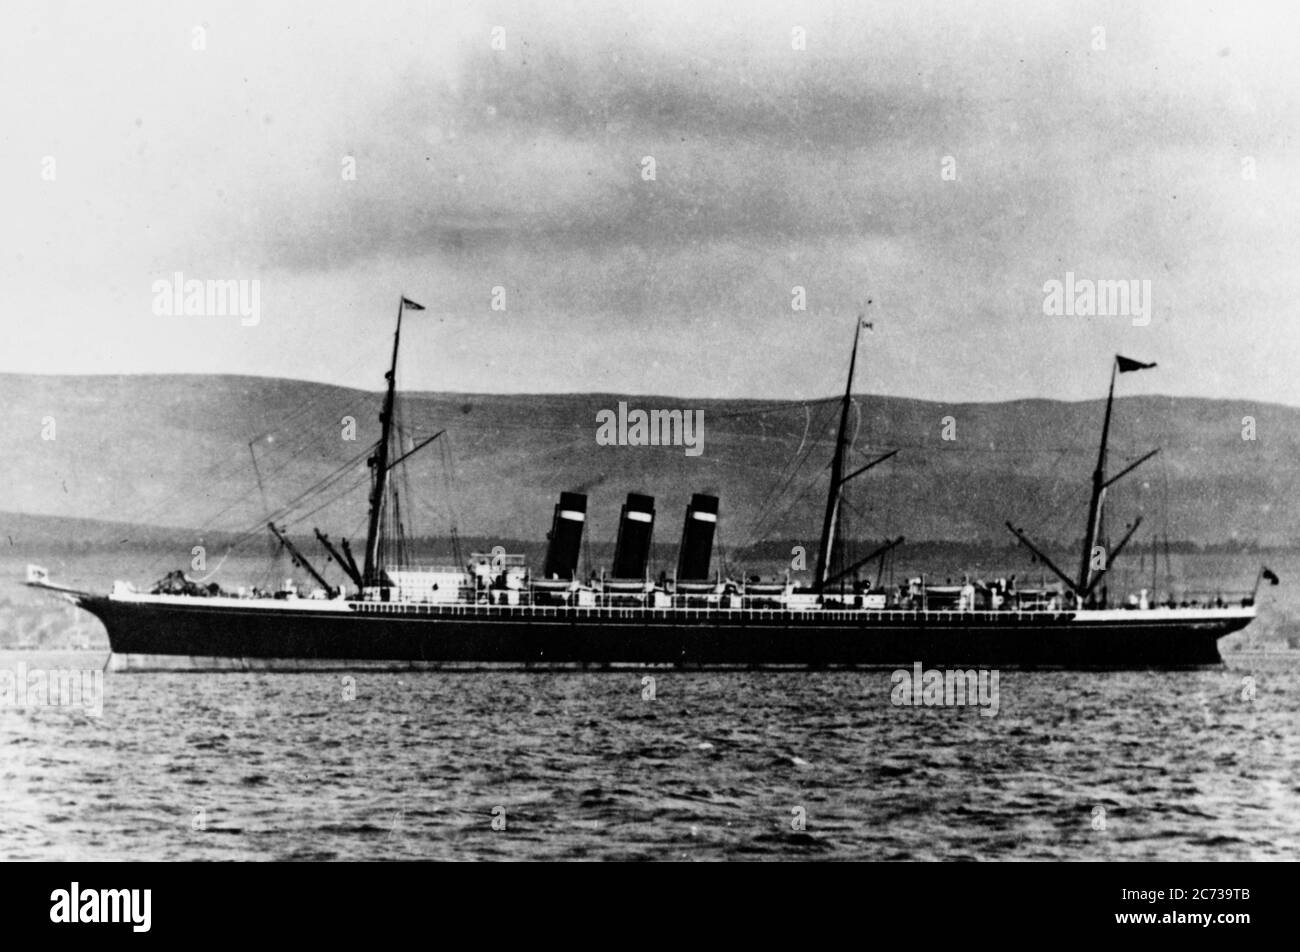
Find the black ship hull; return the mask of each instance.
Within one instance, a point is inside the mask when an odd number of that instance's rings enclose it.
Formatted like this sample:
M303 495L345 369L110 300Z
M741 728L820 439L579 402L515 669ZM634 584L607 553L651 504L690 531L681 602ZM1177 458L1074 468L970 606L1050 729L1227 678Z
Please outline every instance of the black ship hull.
M372 663L529 666L678 665L691 667L834 666L896 667L912 665L1089 668L1148 668L1220 664L1217 640L1254 620L1253 609L1066 612L964 612L710 611L486 607L414 607L337 602L302 608L251 603L215 605L197 597L140 601L82 595L77 602L105 623L114 655L282 661L281 667Z

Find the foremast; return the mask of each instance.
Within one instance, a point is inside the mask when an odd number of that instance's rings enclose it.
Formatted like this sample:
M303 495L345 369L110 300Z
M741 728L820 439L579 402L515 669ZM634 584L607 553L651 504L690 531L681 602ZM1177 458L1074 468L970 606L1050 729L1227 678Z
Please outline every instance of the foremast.
M367 461L373 470L367 538L362 577L364 586L373 586L379 584L382 576L381 555L382 531L382 517L387 494L387 475L389 468L389 454L394 412L396 388L396 373L403 313L409 303L404 296L400 299L393 342L391 365L386 375L387 386L383 406L380 414L381 436L374 453Z

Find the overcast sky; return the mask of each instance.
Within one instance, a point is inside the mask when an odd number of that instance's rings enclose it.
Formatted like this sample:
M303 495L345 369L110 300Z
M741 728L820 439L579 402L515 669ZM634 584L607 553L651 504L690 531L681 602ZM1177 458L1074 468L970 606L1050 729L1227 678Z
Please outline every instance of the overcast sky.
M1126 390L1300 403L1300 158L1294 136L1300 119L1300 6L1147 2L647 3L195 3L7 3L0 52L1 117L0 372L249 372L379 389L399 293L429 307L408 319L402 380L411 389L502 392L610 391L717 397L803 398L840 388L856 313L867 309L876 328L863 347L859 390L950 401L1099 396L1113 352L1160 363L1159 371L1124 379ZM178 271L188 278L259 280L262 315L254 328L234 316L156 316L152 284ZM1152 319L1043 315L1044 282L1077 278L1151 281ZM807 311L792 311L792 287L806 288ZM505 311L489 308L496 286L505 289ZM643 157L654 157L655 180L643 179Z

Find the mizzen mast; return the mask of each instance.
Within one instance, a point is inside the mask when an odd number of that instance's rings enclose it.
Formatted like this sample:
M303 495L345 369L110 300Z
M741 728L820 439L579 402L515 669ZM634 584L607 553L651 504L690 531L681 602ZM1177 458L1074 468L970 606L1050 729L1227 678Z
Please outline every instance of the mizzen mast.
M1105 493L1105 468L1116 378L1118 370L1117 362L1112 362L1112 371L1104 417L1097 463L1092 476L1092 485L1087 519L1078 575L1077 590L1081 594L1087 592L1091 578L1093 549L1098 539Z
M1087 596L1099 579L1094 575L1093 554L1101 533L1101 521L1107 488L1128 473L1156 454L1158 450L1146 454L1114 476L1108 479L1105 473L1109 434L1117 374L1153 368L1156 363L1143 363L1117 354L1112 364L1112 371L1096 468L1093 473L1087 523L1080 561L1077 590L1081 598ZM1141 522L1140 517L1111 554L1111 558L1117 556ZM1098 574L1105 574L1105 560L1096 570Z

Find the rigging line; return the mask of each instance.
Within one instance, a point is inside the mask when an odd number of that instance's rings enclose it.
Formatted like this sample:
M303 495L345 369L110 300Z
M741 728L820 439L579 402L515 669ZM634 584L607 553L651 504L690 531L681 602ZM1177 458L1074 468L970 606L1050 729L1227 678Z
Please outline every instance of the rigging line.
M1160 496L1160 522L1164 537L1167 539L1169 533L1170 517L1169 459L1167 453L1161 453L1159 457L1160 461L1161 487ZM1166 412L1161 414L1162 423L1159 432L1160 446L1173 446L1170 436L1170 428L1172 403L1166 405ZM1166 588L1171 580L1172 573L1166 558ZM1152 544L1154 553L1155 539L1153 526Z
M783 492L793 477L806 461L807 457L801 455L808 451L808 442L812 421L812 407L804 404L805 424L799 445L787 460L778 479L778 483L789 469L789 476L776 492ZM764 510L772 499L773 493L769 492L768 496L761 502L759 512L755 519L755 525L761 520Z
M197 525L189 527L189 531L202 532L214 531L213 527L221 518L232 510L243 506L246 501L246 490L236 489L238 494L233 500ZM289 466L298 461L295 457L291 456L287 461L271 468L264 475L265 481L271 481ZM292 452L296 446L303 447L312 438L309 434L306 438L301 438L294 442L280 445L287 448L287 452ZM245 464L240 464L236 457L235 462L236 475L243 475L247 468ZM208 472L229 464L231 460L226 460L211 468ZM173 498L178 499L190 491L187 490L176 494ZM237 481L232 477L224 481L232 483Z
M396 478L395 483L400 480L402 497L407 500L407 510L404 518L398 520L399 537L401 541L401 559L406 558L406 537L408 533L414 533L416 527L412 521L416 513L411 504L413 496L410 490L410 468L402 457L398 457L402 464ZM414 448L415 436L407 432L405 427L401 427L399 434L399 448L404 454ZM405 401L401 401L401 406L396 411L399 415L399 422L407 417ZM402 513L395 511L395 518Z
M1167 592L1171 592L1173 587L1173 572L1169 557L1168 546L1169 524L1169 481L1167 460L1162 458L1161 463L1162 485L1162 534L1165 541L1165 575L1162 582ZM1152 542L1153 558L1157 557L1156 541L1153 534Z
M293 507L283 512L276 514L270 521L277 521L286 526L299 524L322 509L334 504L341 498L365 482L370 475L367 473L352 482L343 492L335 494L306 512L301 511L308 501L307 499L302 500ZM314 499L323 495L328 490L334 487L342 479L341 475L339 479L332 480L328 486L323 486L310 497ZM264 528L265 524L248 530L245 538L256 536Z
M316 495L327 490L360 463L360 458L355 458L341 465L295 496L278 506L273 512L265 514L248 526L249 531L258 531L265 526L266 522L290 516L301 506L306 504ZM231 510L239 508L240 504L237 500L216 516L213 521ZM360 454L363 458L365 453Z
M1087 448L1073 447L1048 447L1042 446L1024 447L1016 446L997 448L970 446L946 446L938 449L934 442L908 442L891 440L887 442L869 442L862 445L861 449L881 448L925 450L947 454L963 453L977 455L993 455L1026 457L1059 453L1077 453L1082 456L1087 454ZM818 442L831 443L832 439L818 437Z
M825 441L819 435L808 441L804 441L802 457L792 457L796 464L784 484L775 493L778 499L773 499L770 504L774 505L779 501L779 497L785 490L800 470L809 463L815 450ZM822 433L829 427L833 427L835 422L834 408L832 407L817 429L817 433ZM830 466L829 460L822 469L827 471ZM813 477L818 479L821 470ZM769 494L769 499L774 494Z
M246 473L247 465L243 460L242 454L227 454L201 471L186 482L191 486L197 483L203 485L234 482L236 476ZM185 499L193 499L193 489L185 488L169 494L160 500L132 516L130 521L143 525L152 525L161 514L175 511Z
M318 401L309 399L287 415L261 424L258 428L261 432L252 437L254 442L267 437L275 437L273 445L282 452L299 454L316 439L316 426L308 425L315 413L327 413L331 419L336 416L360 416L365 406L357 396L345 402L333 405L332 412Z
M361 421L375 419L372 415L375 409L372 399L367 394L344 403L335 404L331 411L322 412L322 418L326 421L322 428L327 428L335 431L342 425L345 418L350 418L360 427ZM309 441L314 438L317 428L304 425L301 431L305 442Z
M767 535L779 521L785 518L794 507L800 503L821 480L821 473L816 473L810 480L803 490L796 496L789 503L784 509L772 516L764 526L762 535ZM758 536L756 536L753 544L757 544Z
M297 507L303 504L315 493L327 489L331 484L339 479L371 453L372 447L365 447L360 452L292 499L266 515L265 519L260 519L246 530L247 534L259 533L265 526L266 522L286 517L292 513ZM233 503L221 511L210 522L236 507L239 503Z
M583 433L566 442L560 442L540 454L535 464L519 464L534 470L534 476L551 478L539 480L545 483L555 483L564 470L572 466L574 458L574 449L580 445L591 441L591 433Z
M283 458L270 473L270 477L274 477L299 461L309 447L318 440L318 428L305 426L300 429L296 429L293 435L274 444L278 455ZM339 419L346 417L356 418L364 415L365 406L357 405L349 405L342 408L343 412ZM331 420L337 415L338 411L329 415ZM267 435L275 435L276 430ZM329 427L337 425L331 422Z
M568 435L573 442L592 439L592 429L569 426L550 426L543 424L493 424L489 427L481 428L455 423L449 423L442 428L473 441L487 441L499 431L525 431L531 433L555 433ZM953 447L948 452L980 452L1023 453L1028 451L1019 449L994 450L965 449ZM891 445L910 448L932 448L932 444L920 443L896 443ZM815 437L813 442L833 444L833 437L828 435ZM419 428L419 432L427 432L431 427ZM746 432L742 431L736 435L745 436ZM496 452L509 452L506 450L499 450Z
M742 537L742 541L754 544L769 532L774 524L785 517L808 493L821 479L821 472L813 473L803 490L778 512L776 507L785 495L790 485L803 469L802 462L789 476L782 487L773 496L771 503L758 513L752 522L749 531Z
M1051 480L1051 484L1046 491L1038 495L1033 505L1018 524L1030 526L1035 532L1039 532L1042 523L1049 518L1059 518L1067 503L1072 504L1072 500L1081 491L1079 483L1070 489L1066 497L1062 498L1062 483L1065 475L1060 472L1060 465L1069 454L1062 450L1050 467L1046 478Z
M193 496L193 489L186 488L168 494L161 499L132 514L127 521L139 525L153 525L158 516L170 512L174 512L185 498ZM221 460L202 471L192 480L186 480L191 483L207 484L213 482L216 472L232 465L231 456L224 456ZM106 527L103 531L108 534L113 531ZM240 464L243 469L247 468L246 462Z
M1043 536L1042 540L1043 544L1053 542L1073 547L1076 540L1070 536L1065 528L1067 523L1073 523L1078 520L1082 502L1090 490L1085 486L1077 486L1056 510L1049 522L1045 520L1041 528L1036 531Z
M754 544L766 531L778 503L784 496L791 484L803 469L802 461L788 475L779 487L773 489L755 513L746 532L741 535L742 543ZM817 473L812 477L814 484L818 477ZM792 503L781 515L793 505Z
M456 422L450 422L441 427L472 438L479 437L486 441L497 435L497 431L519 431L569 434L575 438L591 438L596 427L577 427L569 425L556 425L537 423L522 424L494 423L478 426ZM427 429L434 429L436 425L430 424Z
M374 444L365 444L357 453L322 477L275 510L277 514L287 514L307 499L314 493L324 488L361 462L374 451Z
M804 431L801 437L799 446L796 450L796 455L802 452L807 443L812 418L811 407L804 404L805 418L805 422Z
M1062 508L1056 501L1060 486L1065 477L1061 467L1066 458L1072 454L1078 454L1086 463L1089 447L1082 438L1085 427L1091 428L1090 422L1084 414L1075 414L1071 430L1067 434L1067 445L1055 448L1043 447L1035 448L1041 451L1055 452L1056 456L1050 466L1048 476L1053 480L1045 499L1038 502L1032 511L1032 515L1026 518L1024 525L1036 526L1047 518L1049 511L1059 519ZM1079 491L1077 487L1068 498L1071 504Z
M789 457L781 475L778 479L779 484L767 493L760 503L749 529L741 536L742 542L754 543L757 539L764 522L811 456L815 443L808 443L805 432L805 440L801 442L800 450ZM829 421L829 416L827 421L821 424L823 429Z
M854 505L846 496L842 496L842 503L866 525L870 525L870 519L867 512Z
M295 518L284 518L268 520L270 522L279 522L282 528L286 530L303 522L316 512L336 502L339 496L322 504L310 512ZM260 534L260 529L256 531L250 531L230 545L227 551L227 555L239 548ZM343 495L354 490L365 478L348 487ZM265 529L265 523L261 528Z
M778 475L774 485L760 501L755 521L759 520L780 494L784 492L793 478L806 463L812 450L804 439L794 453L788 456L782 469Z
M719 419L727 419L755 415L767 415L788 409L799 407L809 410L813 406L841 401L842 396L828 396L830 397L784 402L785 403L768 404L757 407L725 411L709 411L710 418Z
M321 402L310 398L288 413L275 418L268 422L264 421L257 427L261 432L253 437L254 441L266 436L278 436L282 434L311 436L311 428L302 425L312 419L313 414L325 409ZM355 397L342 405L346 416L357 412L358 400Z
M362 454L321 480L315 486L303 493L297 498L268 516L267 520L261 521L237 537L231 548L238 547L261 532L268 521L287 520L296 509L305 503L308 498L323 491L347 474L349 470L359 462L361 457L369 453L368 448Z
M462 564L459 537L459 509L455 501L455 481L454 458L449 445L449 437L441 442L440 453L443 464L444 490L445 504L450 525L450 530L453 543L453 555L457 565Z

